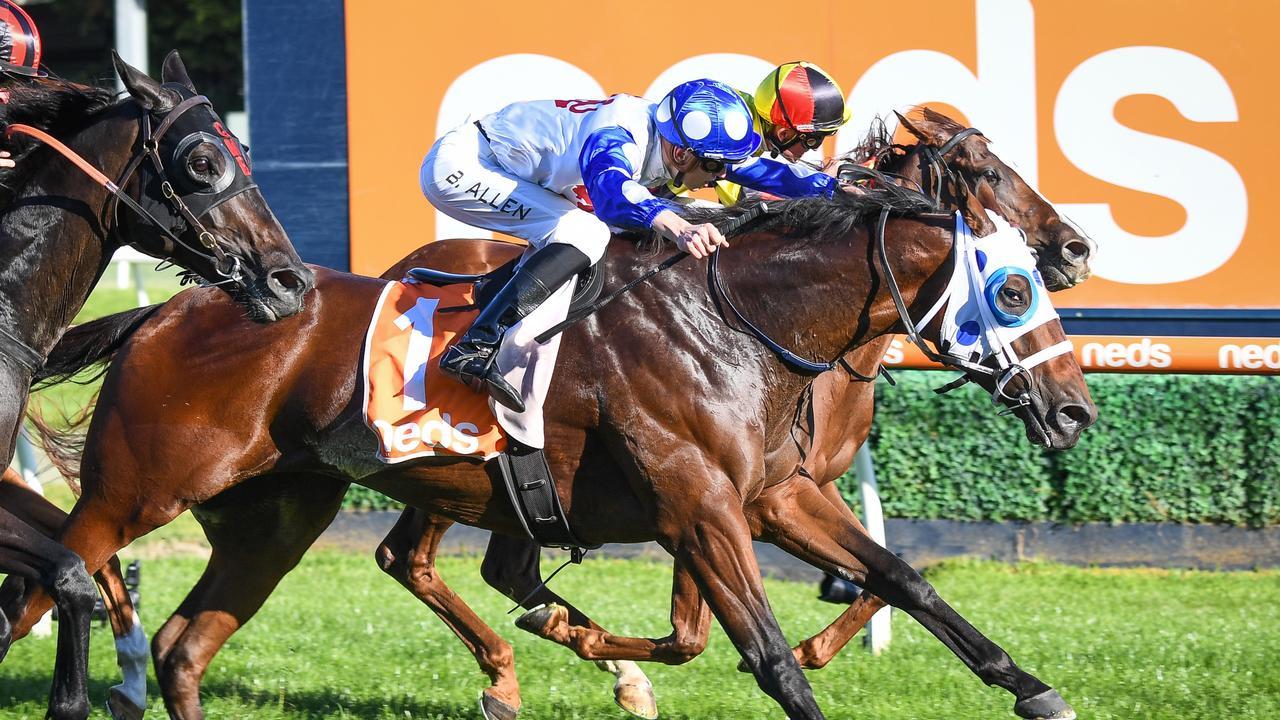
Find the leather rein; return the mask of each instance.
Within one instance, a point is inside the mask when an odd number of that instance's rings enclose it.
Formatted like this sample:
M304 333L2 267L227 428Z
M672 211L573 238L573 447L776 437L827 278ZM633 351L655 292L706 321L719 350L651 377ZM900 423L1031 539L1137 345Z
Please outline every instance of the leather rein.
M875 381L876 375L866 375L855 370L843 359L847 348L834 360L827 362L806 359L785 348L747 318L733 302L725 290L719 272L717 251L709 259L709 284L714 295L723 300L736 319L760 342L776 354L784 363L803 373L817 374L842 367L860 382ZM993 375L997 372L982 365L936 353L924 342L910 316L888 259L885 244L885 230L890 210L883 208L875 225L875 237L891 294L908 337L930 360L965 371ZM977 128L970 127L957 133L941 146L926 145L924 151L927 164L931 197L935 206L940 206L943 178L951 180L958 198L967 196L967 185L946 163L945 157L968 137L982 134ZM760 214L768 213L765 203L756 206Z

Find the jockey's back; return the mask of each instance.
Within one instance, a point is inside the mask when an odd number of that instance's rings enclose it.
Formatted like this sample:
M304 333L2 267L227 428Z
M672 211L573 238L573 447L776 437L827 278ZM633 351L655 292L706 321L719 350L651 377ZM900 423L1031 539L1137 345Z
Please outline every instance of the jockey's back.
M580 156L587 139L599 129L615 128L630 135L630 141L621 147L638 175L635 179L648 187L669 177L653 142L652 101L620 93L604 100L541 100L514 103L482 118L479 123L498 162L511 173L573 200L580 200L573 190L583 184Z

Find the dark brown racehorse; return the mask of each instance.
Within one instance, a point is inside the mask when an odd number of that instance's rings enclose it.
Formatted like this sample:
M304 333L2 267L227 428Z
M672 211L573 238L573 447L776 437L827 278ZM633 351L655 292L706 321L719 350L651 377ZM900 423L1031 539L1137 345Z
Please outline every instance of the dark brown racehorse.
M749 542L754 531L810 562L859 582L923 622L983 680L1013 692L1021 716L1073 717L1056 692L1024 671L947 606L917 572L870 540L831 506L811 481L794 477L802 452L789 438L798 404L813 376L791 370L757 341L723 319L700 266L685 264L657 276L567 333L547 415L548 454L575 530L588 542L658 540L676 557L740 651L762 688L794 718L821 718L810 689L767 606ZM358 366L363 326L380 291L380 282L321 271L314 300L300 316L246 336L215 293L189 291L158 310L123 314L114 322L141 325L122 345L105 382L84 455L83 495L61 538L94 568L122 545L200 502L217 507L217 495L250 478L287 481L298 473L355 480L438 516L507 533L520 532L501 489L479 464L439 459L389 468L372 459L375 439L362 422ZM922 313L941 293L950 275L951 220L894 219L887 225L888 253L880 253L869 239L867 216L887 203L904 212L933 207L912 194L886 186L867 196L780 203L782 212L743 236L720 262L739 305L785 344L810 357L831 358L900 327L879 263L887 254L911 312ZM1071 356L1061 356L1033 370L1034 402L1016 412L1049 445L1068 448L1094 416L1082 375ZM603 263L606 287L616 287L654 263L653 256L625 240L618 240ZM1063 340L1056 320L1017 340L1018 352L1030 353ZM16 611L20 633L47 603L38 589ZM206 382L193 391L179 357L191 359ZM200 717L199 705L168 704L175 717ZM168 655L160 649L159 665L183 667L191 658ZM681 388L698 387L696 399L666 389L673 375ZM185 396L182 405L154 400L174 391ZM138 425L155 429L146 435L124 431Z
M251 616L337 512L348 484L343 479L318 477L275 477L270 485L249 483L195 509L216 551L204 577L155 638L157 672L162 689L176 706L192 704L197 681L224 640ZM894 145L882 127L853 152L854 160L878 159L877 168L913 185L930 185L929 178L952 171L969 189L962 194L1024 229L1050 290L1069 287L1087 278L1091 246L989 148L981 136L963 138L946 157L946 170L931 166L928 148L942 148L966 128L926 108L904 124L919 141L909 146ZM861 528L834 485L869 432L874 402L873 385L862 378L874 376L891 338L882 337L844 355L848 368L823 373L814 380L808 411L797 428L808 444L796 477L812 479L836 509ZM379 566L443 616L469 647L510 707L520 706L510 649L502 639L451 603L452 596L433 569L434 547L451 522L410 507L377 551ZM492 586L529 608L551 603L568 609L527 619L522 626L578 649L611 645L612 640L578 610L539 583L539 547L526 538L494 534L481 571ZM397 280L411 267L426 266L460 272L483 272L520 255L523 245L467 240L433 243L420 248L382 275ZM673 602L673 636L663 646L666 661L689 660L704 648L710 619L693 583L677 577ZM799 644L794 653L803 667L822 668L883 603L868 593L823 632ZM656 713L651 687L641 671L628 661L618 661L612 669L619 677L614 696L621 706L643 717ZM942 205L954 207L958 203L956 187L942 185ZM226 619L229 608L234 608L235 622Z
M116 58L116 68L130 95L119 102L110 91L49 79L5 81L9 99L2 112L5 125L29 126L58 140L121 187L124 197L117 201L88 174L44 144L16 134L11 140L18 166L0 173L0 254L7 261L0 275L0 431L7 463L11 460L32 380L43 373L46 357L83 304L116 249L126 244L180 265L239 300L241 310L261 321L296 314L313 279L245 171L232 166L231 137L206 99L197 95L176 52L164 61L164 86ZM44 536L58 511L47 503L7 492L11 501L0 507L0 572L39 583L57 599L62 618L49 716L57 718L83 718L90 712L86 690L87 639L94 590L81 558ZM0 658L12 639L7 621L0 624ZM117 204L135 204L152 214L146 219ZM155 148L152 162L143 162L145 146ZM229 176L234 193L217 186Z

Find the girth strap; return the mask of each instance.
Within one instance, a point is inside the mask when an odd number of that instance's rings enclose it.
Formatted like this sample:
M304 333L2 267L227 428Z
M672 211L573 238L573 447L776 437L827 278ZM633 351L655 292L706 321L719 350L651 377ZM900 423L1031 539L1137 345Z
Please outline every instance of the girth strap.
M12 360L26 370L33 376L45 365L45 359L43 355L3 328L0 328L0 354Z

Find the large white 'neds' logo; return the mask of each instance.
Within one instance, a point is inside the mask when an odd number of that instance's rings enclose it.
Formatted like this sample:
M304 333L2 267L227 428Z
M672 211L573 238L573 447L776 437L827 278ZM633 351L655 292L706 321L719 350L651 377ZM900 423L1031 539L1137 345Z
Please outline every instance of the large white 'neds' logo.
M1108 50L1085 60L1066 77L1053 102L1055 140L1065 156L1081 171L1114 185L1168 198L1185 208L1186 222L1177 232L1161 237L1138 236L1118 226L1107 203L1059 204L1060 209L1099 241L1100 250L1093 263L1096 276L1132 284L1174 283L1206 275L1230 259L1243 240L1248 214L1247 190L1239 173L1226 160L1198 146L1124 127L1113 117L1116 102L1131 95L1157 95L1169 101L1181 115L1194 122L1237 122L1238 112L1234 95L1224 76L1205 59L1172 47L1135 46ZM1038 185L1037 89L1034 15L1030 0L976 0L976 73L954 57L930 49L898 52L877 61L852 85L849 100L855 121L838 134L837 152L849 150L863 137L872 116L924 102L944 102L961 109L973 123L999 142L997 150L1033 186ZM586 70L546 55L513 54L486 61L461 74L446 92L437 120L437 138L473 115L477 117L513 101L562 97L604 97L608 94ZM775 64L762 58L736 54L708 54L683 60L660 73L643 94L655 99L682 81L709 76L751 90ZM491 235L437 214L437 237L486 237ZM843 84L850 80L836 68L829 68Z

